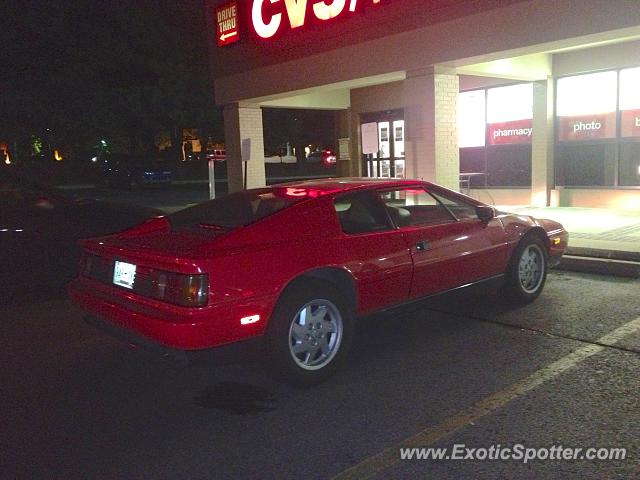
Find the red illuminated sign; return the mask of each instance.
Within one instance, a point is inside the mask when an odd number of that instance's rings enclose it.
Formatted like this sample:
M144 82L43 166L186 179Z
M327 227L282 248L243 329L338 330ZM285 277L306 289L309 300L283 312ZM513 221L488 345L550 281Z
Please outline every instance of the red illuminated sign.
M377 5L383 0L261 0L252 0L252 26L259 37L266 39L273 37L279 30L283 22L283 15L287 15L291 29L295 29L304 26L307 19L307 8L308 4L312 5L313 14L316 19L322 21L327 21L337 17L346 11L356 12L366 3Z
M489 136L489 144L492 145L515 144L530 144L533 131L533 123L532 119L525 119L516 121L488 124Z
M621 112L621 137L640 137L640 108L635 110L625 110Z
M237 42L240 38L237 2L235 1L219 7L215 10L216 31L217 43L219 47L225 46Z
M616 138L616 112L609 113L570 117L558 117L559 125L558 139L561 141L571 141L597 139Z

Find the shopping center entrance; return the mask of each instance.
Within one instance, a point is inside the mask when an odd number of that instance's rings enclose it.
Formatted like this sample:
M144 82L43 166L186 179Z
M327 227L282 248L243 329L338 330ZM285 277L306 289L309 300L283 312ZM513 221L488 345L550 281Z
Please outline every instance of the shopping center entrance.
M377 144L377 148L369 149L368 151L376 150L372 153L362 153L363 169L367 177L382 178L405 178L405 123L403 110L394 110L361 115L361 134L368 138L363 138L363 144Z

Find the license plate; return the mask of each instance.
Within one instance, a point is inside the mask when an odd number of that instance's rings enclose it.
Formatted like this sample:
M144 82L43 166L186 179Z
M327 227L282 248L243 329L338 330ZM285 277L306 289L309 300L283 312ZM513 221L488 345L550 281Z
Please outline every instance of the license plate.
M127 263L125 262L115 261L114 269L113 282L116 285L124 287L132 290L135 279L136 269L136 265Z

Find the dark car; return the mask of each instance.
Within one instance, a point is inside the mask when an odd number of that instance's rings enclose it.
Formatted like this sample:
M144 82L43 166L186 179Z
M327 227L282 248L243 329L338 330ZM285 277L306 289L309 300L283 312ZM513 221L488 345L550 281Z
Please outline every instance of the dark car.
M11 167L0 168L0 257L2 264L0 271L0 303L13 299L41 296L47 297L52 293L63 291L62 287L70 280L77 269L80 253L77 243L79 239L121 231L141 223L147 219L162 214L156 209L74 197L55 188L42 185L14 172Z
M101 165L104 184L109 187L131 189L147 185L156 184L168 184L172 182L173 178L173 169L170 162L165 158L158 155L139 155L117 154L108 154L101 158Z
M307 159L307 163L320 163L326 166L331 166L336 164L337 158L336 154L333 150L328 148L322 149L317 149L313 151L308 155Z
M415 180L411 181L338 178L286 184L234 193L154 220L121 234L83 241L85 249L79 277L68 287L74 299L87 311L92 322L141 346L152 344L166 356L182 357L240 344L246 349L255 342L264 344L277 372L296 384L309 385L326 379L344 359L355 330L353 318L479 282L499 282L510 297L522 303L532 302L542 292L548 268L557 263L567 244L568 233L556 222L497 212L494 208L437 185Z

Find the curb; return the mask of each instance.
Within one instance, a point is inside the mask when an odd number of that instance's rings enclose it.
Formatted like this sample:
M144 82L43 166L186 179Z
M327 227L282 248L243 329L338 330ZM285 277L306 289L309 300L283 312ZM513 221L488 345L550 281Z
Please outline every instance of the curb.
M581 256L566 254L562 258L560 263L556 268L560 270L574 271L586 273L593 273L631 278L640 278L640 262L613 259L609 258L601 258Z
M573 247L569 246L565 252L569 255L580 257L591 257L603 259L618 260L633 262L640 262L640 252L616 250L608 250L585 247Z

